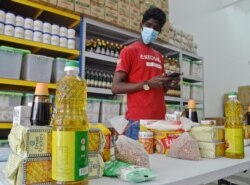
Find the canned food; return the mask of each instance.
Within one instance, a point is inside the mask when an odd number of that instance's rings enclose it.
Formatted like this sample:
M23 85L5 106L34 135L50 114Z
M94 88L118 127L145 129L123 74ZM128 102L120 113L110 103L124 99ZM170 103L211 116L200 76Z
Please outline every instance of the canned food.
M14 36L14 26L10 24L6 24L4 28L4 34L10 36Z
M51 34L51 24L47 22L44 22L43 25L43 33L45 33L48 34L46 33Z
M41 31L34 31L33 36L33 41L42 42L43 38L42 39L43 35Z
M67 37L70 39L75 39L75 34L77 32L73 29L68 29L68 32Z
M16 15L15 24L16 26L20 27L24 27L24 18L23 17L18 15L17 17Z
M59 30L59 26L55 24L54 23L51 27L51 34L54 35L59 35L60 31Z
M68 44L67 45L69 49L75 49L75 40L73 39L68 39Z
M29 40L33 40L33 30L29 29L25 29L24 34L24 39Z
M34 25L33 27L34 23L33 19L29 18L25 18L24 21L24 28L27 29L33 30L33 29Z
M39 20L35 20L34 23L34 31L37 31L42 32L43 28L43 22Z
M59 43L60 47L67 47L67 38L65 37L60 37L60 45Z
M6 17L5 11L1 10L0 11L0 22L5 23L5 15Z
M7 12L5 15L5 24L15 25L15 15L13 13Z
M24 28L22 27L15 27L14 33L14 37L20 38L24 38Z
M42 42L47 44L51 44L51 35L47 33L43 34L43 41Z
M59 42L60 38L59 40L59 35L52 35L51 38L51 44L57 46L59 46Z
M60 27L60 37L67 37L67 35L68 29L65 27Z

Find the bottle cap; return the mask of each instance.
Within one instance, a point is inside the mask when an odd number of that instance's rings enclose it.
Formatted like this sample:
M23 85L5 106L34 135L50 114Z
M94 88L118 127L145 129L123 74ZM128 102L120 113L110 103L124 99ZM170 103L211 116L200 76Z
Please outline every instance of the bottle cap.
M79 71L79 62L75 60L68 60L68 62L66 62L65 66L64 71L74 70L75 71Z
M193 109L191 108L196 108L196 101L192 99L188 100L188 108Z
M48 84L44 83L38 83L36 84L35 95L47 95L48 96L49 95L48 88Z
M229 94L228 92L228 97L237 97L237 93L235 92L230 92Z

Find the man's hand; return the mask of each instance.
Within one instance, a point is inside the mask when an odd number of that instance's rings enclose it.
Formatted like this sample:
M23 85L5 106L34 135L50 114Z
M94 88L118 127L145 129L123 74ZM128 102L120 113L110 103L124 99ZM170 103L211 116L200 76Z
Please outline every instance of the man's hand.
M151 79L147 81L150 88L160 88L164 87L164 88L169 86L172 80L171 78L165 77L167 76L163 73L162 75L156 76Z

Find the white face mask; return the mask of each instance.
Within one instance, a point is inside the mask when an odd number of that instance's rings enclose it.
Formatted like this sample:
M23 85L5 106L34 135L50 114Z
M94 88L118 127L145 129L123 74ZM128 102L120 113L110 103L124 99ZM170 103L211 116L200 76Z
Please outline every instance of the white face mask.
M158 36L159 32L154 30L153 28L143 27L141 33L142 39L144 44L148 44L156 40Z

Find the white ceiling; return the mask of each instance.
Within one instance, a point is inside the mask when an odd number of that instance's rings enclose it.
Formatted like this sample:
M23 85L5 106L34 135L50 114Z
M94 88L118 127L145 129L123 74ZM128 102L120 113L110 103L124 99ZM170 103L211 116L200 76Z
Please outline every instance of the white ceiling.
M224 8L225 7L232 6L236 6L247 12L250 11L250 0L221 0L221 2Z

